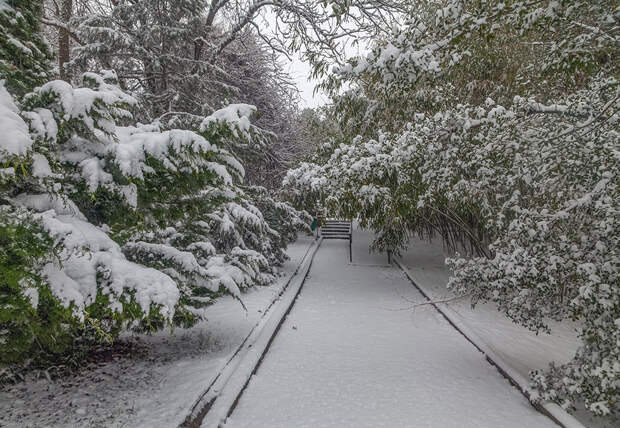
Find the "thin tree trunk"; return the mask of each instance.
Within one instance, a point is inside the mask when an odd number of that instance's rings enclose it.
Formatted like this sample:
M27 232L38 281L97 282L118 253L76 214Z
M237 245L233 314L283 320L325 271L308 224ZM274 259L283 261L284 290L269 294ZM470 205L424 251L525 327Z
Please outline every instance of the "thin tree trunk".
M58 62L60 77L63 80L70 82L71 78L70 72L65 67L70 60L70 33L65 29L59 27L58 52ZM62 0L60 15L61 21L67 26L72 16L73 8L73 0Z

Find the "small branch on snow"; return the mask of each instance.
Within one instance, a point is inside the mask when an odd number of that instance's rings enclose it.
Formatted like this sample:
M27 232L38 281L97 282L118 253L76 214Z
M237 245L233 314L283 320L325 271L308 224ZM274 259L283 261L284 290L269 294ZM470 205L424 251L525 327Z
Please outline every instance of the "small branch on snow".
M453 297L440 300L432 300L425 302L420 303L418 302L409 300L405 298L405 300L410 301L408 302L415 304L410 308L414 308L427 305L433 305L443 303L447 303L459 300L471 296L471 293L468 293L468 294L456 296Z
M408 302L414 304L405 308L391 309L385 309L391 311L402 311L415 310L415 308L428 305L434 305L443 303L447 303L460 300L471 296L471 293L466 294L440 300L432 300L425 302L420 302L411 300L401 295L400 297Z

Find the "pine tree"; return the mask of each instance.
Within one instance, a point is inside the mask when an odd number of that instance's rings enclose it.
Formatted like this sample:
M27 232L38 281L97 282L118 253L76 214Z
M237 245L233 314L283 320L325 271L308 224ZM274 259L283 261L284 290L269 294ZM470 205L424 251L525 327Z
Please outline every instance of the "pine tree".
M286 257L283 249L293 238L292 230L306 229L304 214L283 205L279 207L289 216L266 219L242 188L245 171L238 158L224 147L260 143L270 136L249 122L256 107L235 104L213 112L194 130L164 128L159 121L147 125L136 123L132 111L138 108L138 101L121 89L115 72L84 73L79 87L61 80L46 81L41 74L32 88L34 63L26 63L22 74L7 68L7 79L21 96L16 98L0 82L0 119L4 135L0 136L0 281L0 363L15 368L28 357L32 366L44 366L60 361L75 362L96 343L109 342L125 329L151 330L174 325L189 326L202 318L206 306L225 293L242 301L242 292L249 287L272 283L278 266ZM19 15L3 4L3 13ZM15 44L17 39L5 39L1 45ZM40 36L33 32L30 37L38 41ZM3 377L15 372L3 370Z

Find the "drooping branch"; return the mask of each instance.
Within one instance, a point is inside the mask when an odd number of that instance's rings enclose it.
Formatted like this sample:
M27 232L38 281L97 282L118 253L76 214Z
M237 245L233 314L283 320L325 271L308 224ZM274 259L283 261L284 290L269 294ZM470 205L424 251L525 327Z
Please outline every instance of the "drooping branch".
M272 0L257 0L250 6L246 12L233 27L230 31L227 37L218 44L211 56L210 61L214 62L217 56L231 43L236 39L238 34L254 19L256 14L263 8L270 5L274 5L277 3Z

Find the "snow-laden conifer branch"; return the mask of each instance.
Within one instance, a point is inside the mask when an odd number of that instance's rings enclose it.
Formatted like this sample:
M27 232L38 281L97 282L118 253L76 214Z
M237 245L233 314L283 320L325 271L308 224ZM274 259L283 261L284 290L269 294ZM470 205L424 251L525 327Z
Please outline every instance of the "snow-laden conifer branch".
M31 257L18 264L19 273L11 283L17 305L32 314L34 324L41 304L58 315L50 324L69 347L78 333L91 329L101 340L118 335L124 328L155 329L175 325L189 326L204 316L204 307L223 294L230 294L241 302L242 292L252 286L270 284L275 278L277 266L285 260L284 248L294 237L290 232L306 228L307 217L288 206L288 219L269 222L241 187L246 172L236 156L222 147L228 144L259 144L264 133L249 121L255 107L240 104L216 111L212 117L201 118L205 123L203 130L162 129L161 123L135 124L132 113L138 100L122 91L113 70L100 73L84 73L80 88L60 80L47 82L18 101L0 83L0 101L7 139L0 139L0 154L6 166L0 175L2 233L8 235L9 252L17 251L21 239L29 239ZM27 344L37 340L36 333L22 344L8 343L16 359L33 350Z

